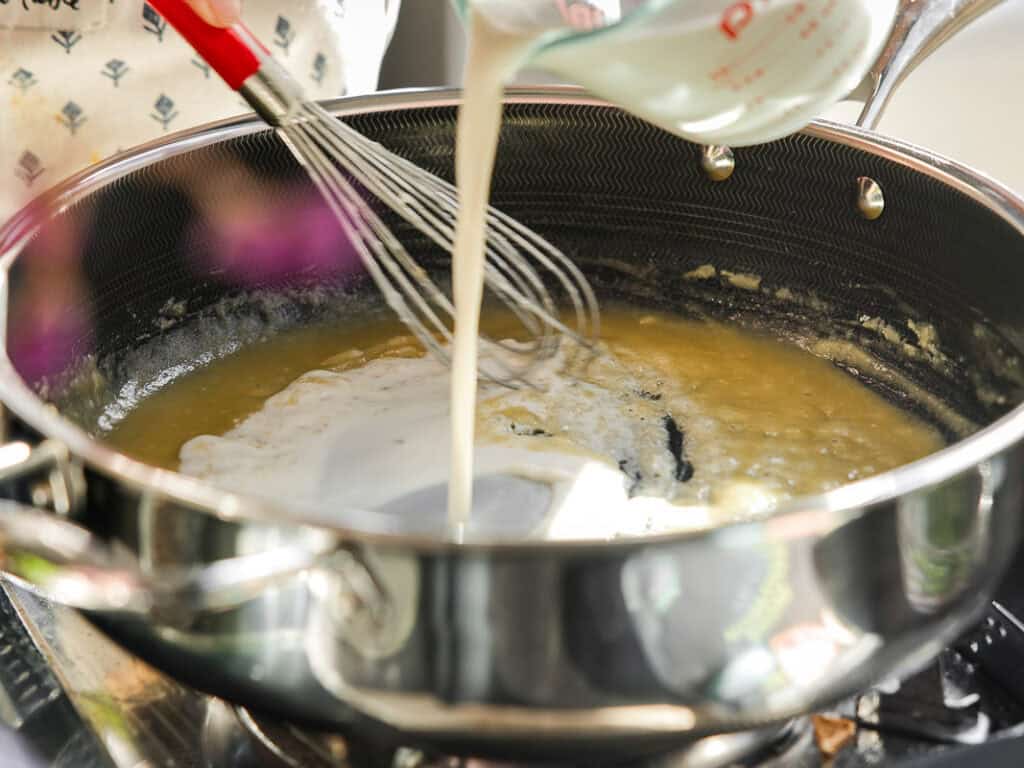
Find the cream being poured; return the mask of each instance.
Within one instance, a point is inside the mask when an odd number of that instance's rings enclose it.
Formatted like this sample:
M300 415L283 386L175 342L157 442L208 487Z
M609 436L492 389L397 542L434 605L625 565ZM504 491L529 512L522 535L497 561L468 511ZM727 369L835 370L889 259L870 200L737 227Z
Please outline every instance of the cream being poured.
M472 507L473 487L473 447L477 386L479 321L484 282L486 213L501 121L504 85L521 63L532 39L528 36L508 34L488 23L482 14L471 14L471 30L462 105L459 111L456 139L456 180L459 193L459 205L452 260L453 293L455 318L450 387L451 419L451 471L448 494L448 518L452 535L462 540Z
M665 129L695 141L746 145L782 136L808 122L823 108L854 88L883 45L895 13L895 0L848 0L774 4L744 18L742 35L732 15L741 4L707 0L659 5L638 25L629 25L595 38L596 44L548 45L540 52L538 65L562 74ZM469 48L456 143L456 174L460 200L452 265L456 313L451 376L451 470L447 514L453 535L460 539L472 507L474 415L476 405L478 332L484 268L485 215L501 119L503 86L532 51L532 45L549 30L545 27L499 28L491 19L529 20L531 4L487 3L486 12L469 12Z

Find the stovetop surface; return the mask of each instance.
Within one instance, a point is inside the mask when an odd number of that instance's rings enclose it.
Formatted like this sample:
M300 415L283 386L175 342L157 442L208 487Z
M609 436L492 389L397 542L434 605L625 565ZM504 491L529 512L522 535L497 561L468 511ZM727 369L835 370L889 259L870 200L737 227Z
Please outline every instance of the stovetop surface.
M356 734L315 734L235 708L180 685L117 648L81 617L8 585L0 591L0 721L8 727L0 733L0 764L7 768L372 768L496 768L497 763L434 755L412 748L366 743ZM918 676L846 700L826 715L832 720L803 718L764 734L725 739L709 746L715 749L737 748L737 755L728 765L743 768L860 768L864 766L942 768L970 763L993 768L1024 765L1024 621L1024 596L1006 587L981 622ZM823 752L814 725L854 731L834 756ZM689 768L697 763L695 754L685 751L632 764L628 767ZM1024 583L1024 557L1006 582L1010 585Z

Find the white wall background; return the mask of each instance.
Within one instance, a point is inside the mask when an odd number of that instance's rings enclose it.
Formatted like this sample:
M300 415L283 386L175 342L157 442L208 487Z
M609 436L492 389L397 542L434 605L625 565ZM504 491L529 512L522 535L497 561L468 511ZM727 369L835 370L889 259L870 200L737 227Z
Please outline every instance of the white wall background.
M895 94L879 126L880 132L916 143L972 166L1006 183L1024 195L1024 69L1024 0L1006 0L950 41L915 71ZM851 121L857 113L846 105L840 105L827 116Z

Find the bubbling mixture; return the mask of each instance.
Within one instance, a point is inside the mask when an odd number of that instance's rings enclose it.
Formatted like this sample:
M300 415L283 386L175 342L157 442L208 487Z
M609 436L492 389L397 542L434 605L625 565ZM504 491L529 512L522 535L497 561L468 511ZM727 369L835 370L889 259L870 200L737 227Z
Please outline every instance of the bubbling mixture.
M538 387L513 390L481 382L475 418L475 494L465 536L582 539L684 530L769 512L782 500L826 490L915 460L942 447L937 430L892 404L829 362L788 342L736 327L614 308L603 313L603 355L572 355L571 343L536 374ZM194 475L222 488L264 496L359 529L444 536L449 532L445 501L450 470L449 371L391 322L361 326L308 328L285 333L188 374L139 404L107 437L116 447L141 459ZM482 356L509 354L484 346Z

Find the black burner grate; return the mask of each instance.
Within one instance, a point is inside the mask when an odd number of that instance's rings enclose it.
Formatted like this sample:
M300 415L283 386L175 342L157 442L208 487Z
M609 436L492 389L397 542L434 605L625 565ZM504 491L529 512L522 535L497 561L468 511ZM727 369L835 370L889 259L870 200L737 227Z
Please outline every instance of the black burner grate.
M245 712L155 677L168 694L150 699L145 707L116 697L104 698L107 710L99 721L110 727L102 740L96 736L96 718L83 717L74 704L92 700L84 691L67 691L61 685L77 679L96 680L95 670L51 669L49 663L72 665L76 654L56 653L52 647L74 643L67 630L89 625L20 591L0 591L0 714L40 758L36 765L6 749L0 758L4 768L163 768L519 768L511 765L431 754L411 748L385 745L350 736L315 734ZM858 731L852 742L827 763L817 746L807 718L766 734L721 740L715 747L735 749L728 765L743 768L860 768L872 767L929 768L975 764L993 768L1024 765L1024 696L986 673L1014 661L1024 666L1024 626L1004 605L994 609L1003 623L989 616L933 666L887 692L874 690L841 705L835 713L858 721ZM105 657L98 663L94 653L81 663L115 670L139 664L91 631L82 640ZM683 752L641 762L617 764L615 768L690 768L695 754ZM1001 637L999 662L993 667L990 654L980 653L986 633ZM125 711L115 711L119 700Z

